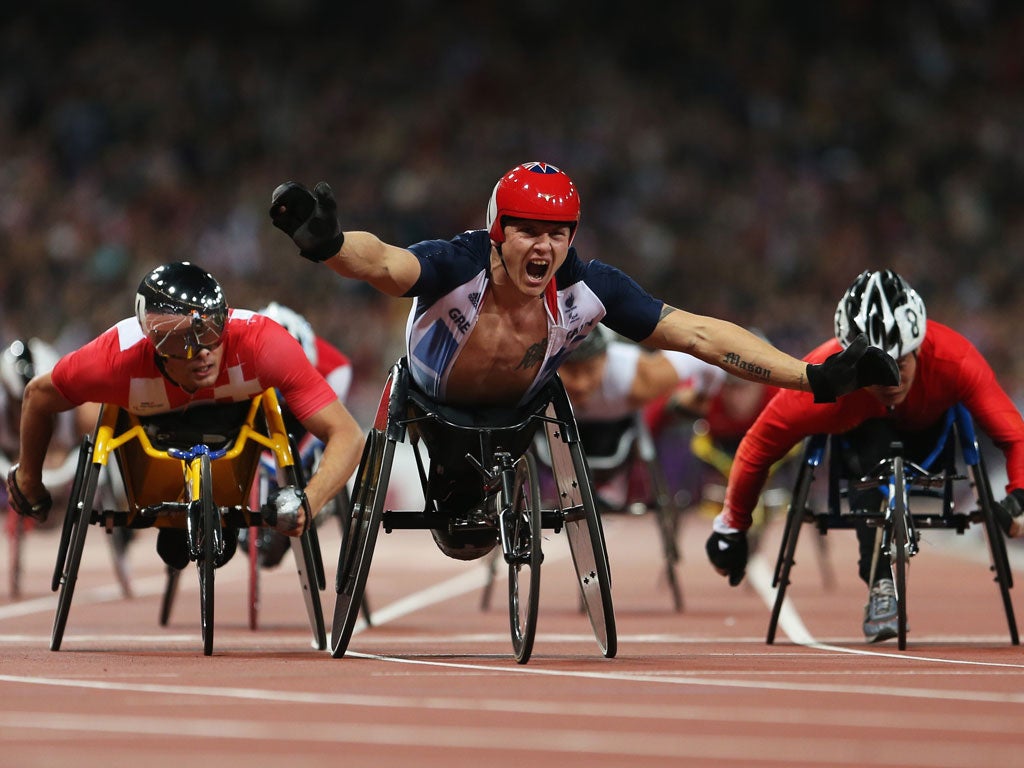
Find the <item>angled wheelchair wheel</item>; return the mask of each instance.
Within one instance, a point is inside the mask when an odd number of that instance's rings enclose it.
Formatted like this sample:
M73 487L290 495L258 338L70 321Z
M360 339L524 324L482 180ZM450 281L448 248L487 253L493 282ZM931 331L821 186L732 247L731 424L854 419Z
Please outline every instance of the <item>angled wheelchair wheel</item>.
M1013 585L1013 579L1008 558L1006 543L1003 534L996 521L993 509L995 503L983 456L978 452L978 465L971 467L973 483L982 515L992 563L990 568L995 574L995 580L999 587L1012 645L1020 644L1014 609L1009 590Z
M565 528L579 584L581 597L597 641L605 658L613 658L617 652L617 637L611 591L611 578L603 529L596 505L582 448L578 442L572 442L569 446L580 502L576 512L565 517Z
M211 460L208 454L203 454L200 458L200 522L201 540L198 547L199 555L197 566L199 574L202 634L204 655L212 655L214 635L215 594L214 590L217 530L220 526L219 514L213 498L212 469Z
M337 599L332 624L331 650L333 658L340 658L345 654L363 601L367 578L383 514L383 510L395 447L394 441L386 438L383 430L371 429L368 434L355 480L347 531L343 537L336 578Z
M313 638L312 648L323 651L327 646L326 629L320 593L324 586L324 570L321 557L320 547L315 525L310 525L308 529L298 537L292 539L290 544L299 579L301 589ZM285 468L285 483L299 487L305 487L305 479L298 466L294 464ZM293 455L298 456L297 447L292 442ZM307 505L306 514L311 513Z
M805 452L805 459L801 464L785 522L778 558L775 567L772 586L776 588L776 595L771 614L767 633L766 644L774 644L777 627L789 582L790 571L795 563L795 552L811 486L814 478L814 468L807 462Z
M540 490L535 459L532 454L528 453L516 460L514 482L507 511L509 515L503 521L505 538L510 549L509 568L509 602L511 635L516 662L526 664L531 655L535 637L539 603L541 565L543 558L541 543L541 523Z
M655 512L663 553L665 578L670 590L675 612L684 611L684 602L677 569L680 558L678 539L680 523L680 513L672 499L663 471L657 459L653 458L645 461L652 488L652 494L656 505Z
M73 490L75 491L69 501L65 526L67 533L67 545L64 552L58 553L58 568L61 573L55 575L55 580L59 580L59 596L51 638L50 650L55 651L60 649L80 566L102 467L91 462L91 449L84 468L76 477ZM62 530L62 549L64 535Z
M93 454L93 442L91 436L85 436L79 451L76 473L73 480L66 513L62 525L61 535L59 541L56 561L51 583L51 591L57 592L60 586L68 551L77 514L78 505L81 500L83 485L87 477L87 469L91 462Z
M19 598L21 593L21 576L22 572L21 559L22 542L26 532L26 528L23 517L8 509L7 527L9 551L9 594L11 598Z

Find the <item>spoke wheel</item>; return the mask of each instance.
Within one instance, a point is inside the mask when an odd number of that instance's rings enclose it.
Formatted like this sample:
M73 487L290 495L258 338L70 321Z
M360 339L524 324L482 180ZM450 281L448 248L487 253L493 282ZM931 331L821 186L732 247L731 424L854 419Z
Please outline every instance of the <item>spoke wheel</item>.
M509 565L509 602L511 635L516 661L523 665L529 660L534 642L539 603L541 566L542 560L540 491L535 460L532 454L528 453L517 459L511 497L503 524L507 526L506 533L511 555Z
M77 493L69 502L67 514L72 520L67 528L68 542L65 557L57 559L61 569L58 602L51 638L50 650L56 651L60 649L64 633L87 535L99 478L100 465L89 463L84 472L84 481L79 483L76 478L75 486Z
M212 471L211 460L208 454L203 454L200 458L200 533L201 537L197 566L199 574L203 647L204 655L212 655L214 638L214 577L216 553L216 530L220 525L219 514L213 498Z
M378 533L380 528L395 442L387 440L382 430L371 429L365 443L352 494L352 506L340 551L336 580L337 599L332 624L331 649L333 658L340 658L345 654L363 601L367 578Z
M910 534L907 517L909 513L907 499L903 458L897 455L893 461L894 487L895 500L892 509L892 567L897 598L897 630L898 646L900 650L905 650L907 629L907 576L910 552Z

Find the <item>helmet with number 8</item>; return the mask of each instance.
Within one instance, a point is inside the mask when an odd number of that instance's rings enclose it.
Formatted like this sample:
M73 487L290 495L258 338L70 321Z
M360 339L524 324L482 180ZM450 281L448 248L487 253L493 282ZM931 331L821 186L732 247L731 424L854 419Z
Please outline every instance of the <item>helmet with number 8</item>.
M214 349L221 344L227 321L228 309L221 287L211 275L199 267L188 262L177 262L157 267L143 279L137 291L135 305L137 319L144 333L161 356L182 359L191 359L203 349Z
M858 276L838 304L835 316L835 336L845 349L861 333L865 334L870 344L883 350L897 359L916 350L921 344L926 334L926 312L924 302L915 290L898 274L891 270L874 271L866 270Z
M497 183L492 192L487 208L486 227L493 242L499 244L505 241L503 221L505 217L546 221L567 222L570 226L570 244L575 234L580 218L580 199L575 185L569 176L556 166L541 162L529 162L518 166L507 172Z

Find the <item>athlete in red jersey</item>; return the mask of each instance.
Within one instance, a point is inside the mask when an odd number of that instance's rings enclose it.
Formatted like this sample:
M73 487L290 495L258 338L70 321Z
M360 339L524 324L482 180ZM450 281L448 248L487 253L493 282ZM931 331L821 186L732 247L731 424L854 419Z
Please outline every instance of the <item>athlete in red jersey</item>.
M352 381L352 368L350 360L340 349L316 334L312 326L304 316L289 307L275 301L260 309L259 313L274 320L299 342L309 361L330 385L339 401L345 403ZM282 397L285 419L289 432L297 438L299 459L307 474L313 473L322 453L322 442L314 435L308 432L299 424L291 413L286 398ZM272 568L278 565L290 548L289 538L272 530L263 530L258 544L260 565L266 568ZM269 477L274 477L274 462L272 454L265 452L261 461ZM245 542L249 532L242 530L241 541Z
M933 449L941 432L943 416L955 403L963 403L981 428L1005 454L1008 479L1007 496L997 507L997 516L1008 537L1024 533L1024 421L983 356L967 339L943 324L926 320L925 306L916 292L895 272L862 272L840 302L836 314L836 338L820 346L804 359L817 363L838 351L858 333L866 332L872 344L888 351L899 363L902 381L898 387L873 386L841 396L835 403L814 403L811 397L795 391L781 390L771 401L740 443L729 479L724 510L715 520L707 551L713 565L735 585L743 578L746 561L745 533L770 466L804 438L814 434L845 434L851 442L861 475L886 456L894 439L903 442L908 459L920 460ZM864 630L871 642L896 636L894 591L887 561L881 557L872 590ZM875 544L874 528L858 529L861 578L868 583ZM878 508L882 500L877 490L851 500L852 506Z
M51 438L53 415L86 402L112 403L140 416L185 410L195 405L246 401L272 386L281 392L296 418L325 444L323 462L304 490L314 515L340 491L358 463L362 438L359 426L324 379L309 362L300 345L280 325L248 310L229 310L216 279L193 264L179 263L160 266L143 279L136 297L136 317L123 320L86 345L62 358L51 372L35 377L26 387L23 407L20 460L8 475L8 487L17 512L45 520L51 500L41 478L42 462ZM279 531L298 536L307 526L299 489L286 487L267 502L277 509ZM160 529L158 551L170 565L183 568L181 542L168 543L176 529Z

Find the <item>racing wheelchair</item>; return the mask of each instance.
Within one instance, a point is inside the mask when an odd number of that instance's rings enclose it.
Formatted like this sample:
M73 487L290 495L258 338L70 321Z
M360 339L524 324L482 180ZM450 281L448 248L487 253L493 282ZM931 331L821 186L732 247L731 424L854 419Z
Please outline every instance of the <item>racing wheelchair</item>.
M287 432L276 390L268 389L247 402L198 406L186 411L139 417L111 404L103 405L94 435L84 438L60 540L51 587L59 595L50 648L56 652L61 646L89 526L94 524L107 528L185 528L189 559L197 564L200 590L201 628L204 655L212 655L214 635L214 574L218 558L225 553L226 537L242 526L266 526L277 522L248 505L260 455L265 448L274 454L281 483L304 487L304 478L295 458L294 444ZM315 649L326 649L326 632L319 592L326 584L313 526L292 544ZM95 509L100 474L114 454L123 479L127 509ZM170 575L161 615L167 615L178 571L172 579Z
M373 426L369 430L354 483L349 528L342 543L336 580L337 600L332 624L331 653L337 659L345 654L358 616L379 531L431 529L438 543L455 539L483 542L497 543L508 568L510 633L516 662L526 664L532 652L537 622L542 551L541 529L566 530L582 601L603 656L615 657L617 643L607 551L588 469L569 401L557 375L525 407L461 409L435 403L414 384L404 356L393 366L382 393ZM396 444L409 435L424 496L423 510L384 509ZM468 509L449 507L435 494L423 456L452 456L470 482L460 484L460 491L475 500ZM557 507L542 509L536 460L528 448L542 425L548 441L557 493Z
M844 435L817 435L806 438L774 572L773 585L777 590L767 633L767 644L773 643L791 572L800 529L805 522L814 524L823 536L829 529L854 529L861 521L876 528L878 545L871 570L873 577L879 557L889 558L897 597L897 638L900 651L906 648L908 601L907 581L910 559L918 553L921 529L948 529L962 535L975 522L983 526L991 560L990 569L995 574L1013 646L1020 644L1010 592L1013 585L1005 541L992 511L995 503L971 416L961 403L948 410L938 441L931 453L918 463L905 459L901 443L892 443L890 455L863 476L850 479L844 469ZM827 462L828 481L826 509L813 511L808 503L816 470ZM871 489L880 489L886 501L878 512L849 508L850 494ZM975 498L976 510L958 510L955 484L968 479ZM963 474L958 468L957 453L969 474Z

